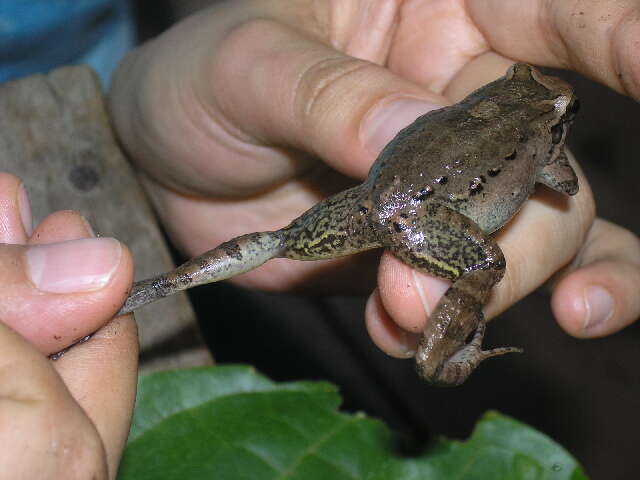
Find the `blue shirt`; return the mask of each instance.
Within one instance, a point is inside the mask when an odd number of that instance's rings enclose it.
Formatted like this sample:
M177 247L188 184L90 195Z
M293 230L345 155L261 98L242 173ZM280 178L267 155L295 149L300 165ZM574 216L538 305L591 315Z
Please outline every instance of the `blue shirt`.
M101 78L103 85L107 85L110 76L120 59L133 45L135 36L131 12L127 0L0 0L0 82L35 73L44 73L60 65L86 63L93 67Z

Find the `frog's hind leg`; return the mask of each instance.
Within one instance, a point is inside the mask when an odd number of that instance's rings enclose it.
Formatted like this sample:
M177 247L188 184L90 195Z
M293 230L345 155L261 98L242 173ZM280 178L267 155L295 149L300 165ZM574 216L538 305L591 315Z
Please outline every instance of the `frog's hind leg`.
M283 230L285 237L285 257L298 260L318 260L335 258L350 255L382 246L379 236L379 232L372 228L370 202L365 195L367 191L365 185L359 185L325 199L293 221L290 225Z
M188 261L171 271L152 278L136 282L125 303L118 315L128 313L144 305L182 290L204 284L224 280L258 267L270 259L283 255L285 246L283 230L278 231L253 233L237 237Z
M338 257L381 246L367 226L369 222L366 202L359 202L364 196L364 186L358 186L327 198L303 214L286 227L278 231L252 233L234 238L164 274L135 283L119 315L128 313L143 305L185 289L208 283L217 282L254 269L273 258L284 257L301 260L314 260Z
M520 353L524 350L514 347L504 347L494 348L490 350L482 350L482 343L486 327L486 322L481 318L470 342L464 345L464 340L459 338L454 342L460 348L435 370L435 374L429 376L430 370L428 367L425 369L424 357L419 357L429 350L429 343L426 339L427 335L423 336L416 358L417 366L418 370L422 377L436 385L445 386L457 386L464 382L483 360L496 356L500 356L509 353Z
M431 314L416 354L416 363L419 374L429 382L442 385L457 385L463 382L483 360L490 357L518 351L514 348L500 348L483 352L481 346L485 325L482 309L488 298L492 287L503 277L506 264L502 252L493 238L483 233L477 225L466 217L443 205L429 204L420 214L403 220L393 231L394 238L389 248L395 255L413 268L451 280L452 284ZM467 339L475 331L473 338L468 344Z

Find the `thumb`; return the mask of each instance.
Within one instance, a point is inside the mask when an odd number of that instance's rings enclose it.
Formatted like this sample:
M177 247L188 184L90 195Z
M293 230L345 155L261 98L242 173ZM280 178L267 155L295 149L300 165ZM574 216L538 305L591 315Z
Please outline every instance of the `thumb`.
M44 355L56 352L95 331L110 320L120 307L126 296L132 277L132 261L128 249L113 238L85 238L75 240L32 246L10 245L0 245L0 320L32 342Z
M613 223L597 218L588 234L583 248L568 273L559 280L553 289L552 306L557 322L570 334L579 338L593 338L611 334L639 320L640 312L640 240L637 235Z

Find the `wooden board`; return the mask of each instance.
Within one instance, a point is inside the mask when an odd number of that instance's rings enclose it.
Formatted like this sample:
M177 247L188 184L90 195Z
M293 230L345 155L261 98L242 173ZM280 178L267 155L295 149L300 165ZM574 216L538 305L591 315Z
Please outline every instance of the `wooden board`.
M132 169L115 140L109 122L98 80L88 67L73 66L57 69L46 75L36 75L0 85L0 170L13 173L22 178L28 190L36 223L53 211L68 209L80 211L99 235L115 237L129 246L134 256L137 280L173 268L171 257L148 201ZM185 294L178 294L136 311L141 343L141 368L148 370L207 364L212 360L204 345L195 321L194 314Z

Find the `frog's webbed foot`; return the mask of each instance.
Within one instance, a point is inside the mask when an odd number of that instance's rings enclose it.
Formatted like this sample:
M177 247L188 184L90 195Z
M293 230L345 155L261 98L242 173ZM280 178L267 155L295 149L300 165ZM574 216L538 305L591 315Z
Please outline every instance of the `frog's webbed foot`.
M522 349L514 347L502 347L489 350L482 350L482 342L486 328L485 322L480 322L471 341L460 349L444 362L436 369L435 373L428 377L422 377L434 384L442 386L457 386L464 382L469 376L478 366L485 359L510 353L523 353ZM422 375L421 366L418 358L417 363L418 370Z
M432 313L425 329L415 357L417 370L420 376L428 382L442 386L457 386L464 382L480 363L488 358L514 352L519 352L519 349L510 347L482 350L482 345L486 324L482 309L488 297L491 288L502 276L502 270L488 268L465 273L449 288ZM467 342L472 333L473 337Z

